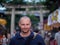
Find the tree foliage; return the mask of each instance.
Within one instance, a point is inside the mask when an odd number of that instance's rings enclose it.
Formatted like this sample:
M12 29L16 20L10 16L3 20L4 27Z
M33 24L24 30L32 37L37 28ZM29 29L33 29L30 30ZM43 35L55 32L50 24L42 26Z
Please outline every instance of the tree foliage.
M58 8L58 0L45 0L47 1L42 4L45 5L48 10L50 10L50 12L52 12Z
M25 0L14 0L8 3L17 4L25 4L27 3L23 1Z
M6 3L6 0L0 0L0 3Z
M25 4L27 3L23 1L25 0L11 0L13 1L7 0L0 0L0 3L8 3L16 5L17 4Z

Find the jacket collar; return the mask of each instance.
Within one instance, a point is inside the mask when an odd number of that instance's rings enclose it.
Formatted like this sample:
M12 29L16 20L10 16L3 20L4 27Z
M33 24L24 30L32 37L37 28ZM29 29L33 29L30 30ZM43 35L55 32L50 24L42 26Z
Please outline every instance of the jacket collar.
M20 31L19 33L16 33L15 37L18 39L24 38L22 36L21 38ZM26 38L30 37L28 38L33 38L34 34L31 30L31 34Z

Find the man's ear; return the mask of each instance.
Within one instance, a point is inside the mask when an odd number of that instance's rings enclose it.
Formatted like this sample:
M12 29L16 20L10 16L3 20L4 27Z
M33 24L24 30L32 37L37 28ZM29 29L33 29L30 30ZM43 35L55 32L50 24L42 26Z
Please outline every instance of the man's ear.
M32 25L31 21L30 24L31 25Z
M18 23L18 26L21 33L20 23Z
M20 23L18 23L19 28L20 27Z
M33 25L31 24L30 24L31 26Z

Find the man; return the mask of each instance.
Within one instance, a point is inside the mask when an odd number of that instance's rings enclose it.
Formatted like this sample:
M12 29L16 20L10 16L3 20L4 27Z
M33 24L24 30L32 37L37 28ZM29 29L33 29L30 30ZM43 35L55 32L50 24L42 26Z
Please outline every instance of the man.
M60 45L60 28L59 26L58 31L55 35L55 40L58 45Z
M19 21L19 26L21 30L20 33L16 34L14 38L11 39L10 44L11 45L45 45L43 38L39 35L30 30L31 28L31 21L29 17L25 16L23 18L22 16L20 20ZM36 36L35 37L35 35L36 35Z

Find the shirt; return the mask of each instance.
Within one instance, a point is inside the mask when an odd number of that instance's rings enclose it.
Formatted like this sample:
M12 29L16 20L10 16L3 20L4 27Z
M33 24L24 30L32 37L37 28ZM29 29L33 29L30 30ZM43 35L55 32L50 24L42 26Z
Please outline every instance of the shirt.
M28 42L28 45L45 45L43 38L38 34L37 35L33 40L34 33L32 31L31 33L28 37L27 36L25 40L23 37L21 37L20 33L16 34L15 37L12 38L10 42L10 45L27 45L26 42ZM29 40L28 41L28 39L29 39ZM29 41L30 41L30 42L29 43Z

